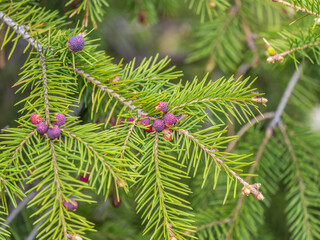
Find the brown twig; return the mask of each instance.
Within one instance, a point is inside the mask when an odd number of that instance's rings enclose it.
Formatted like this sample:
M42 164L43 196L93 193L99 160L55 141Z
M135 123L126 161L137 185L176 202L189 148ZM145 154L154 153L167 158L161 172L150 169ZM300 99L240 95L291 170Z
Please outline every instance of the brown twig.
M299 65L298 71L297 69L292 76L282 97L276 111L272 120L269 124L266 129L265 137L264 137L255 157L254 162L249 171L249 174L252 175L255 171L267 145L273 133L273 131L276 125L280 122L280 118L283 112L289 98L290 97L295 85L300 77L302 68L302 65ZM232 224L231 224L226 236L226 240L229 240L234 227L235 223L240 211L243 202L244 196L240 196L237 203L232 219ZM246 180L250 181L252 177L250 175Z
M257 65L260 61L259 55L253 38L252 35L252 33L248 24L245 18L243 17L242 16L241 20L243 27L244 33L245 31L246 41L248 46L252 52L253 56L253 59L251 64L249 65L253 67ZM235 3L238 8L241 8L242 2L241 4L241 0L235 0Z
M302 12L309 13L307 14L313 15L317 17L320 17L320 14L318 14L307 9L305 9L301 7L295 5L282 0L271 0L269 1L276 2L277 2L286 6L289 7L293 8Z
M275 113L273 112L268 112L261 115L259 115L252 119L239 130L237 134L236 133L237 138L229 143L227 149L224 151L229 152L231 152L234 148L236 144L239 140L245 133L247 131L254 125L258 123L263 120L267 120L268 119L273 118Z
M285 143L286 144L290 155L296 170L297 178L299 189L300 197L301 195L302 206L304 214L304 219L306 224L307 234L307 235L311 237L307 208L306 200L304 194L305 192L302 179L301 173L299 168L299 164L296 156L293 149L292 145L288 136L287 133L285 126L282 123L281 125L280 123L279 128L283 136Z
M221 224L225 224L230 222L233 220L230 218L226 218L228 219L217 221L215 221L199 227L199 228L196 229L196 231L200 231L206 228L207 228L217 225Z
M67 230L65 220L64 212L63 201L61 191L61 185L59 175L59 171L55 149L54 143L51 139L50 141L51 155L52 156L53 164L53 169L55 173L56 177L55 176L56 187L58 192L58 196L60 203L60 204L61 224L63 229L64 235L64 239L66 240L67 238Z
M251 66L254 67L258 65L261 60L260 59L257 48L256 47L254 40L253 35L247 22L245 18L242 18L242 23L246 38L246 40L247 44L251 51L253 55L253 59L251 63Z
M320 41L316 41L316 42L306 44L302 46L291 49L276 55L272 57L278 56L277 55L280 56L284 57L285 56L294 52L298 50L302 50L309 47L313 46L320 45Z

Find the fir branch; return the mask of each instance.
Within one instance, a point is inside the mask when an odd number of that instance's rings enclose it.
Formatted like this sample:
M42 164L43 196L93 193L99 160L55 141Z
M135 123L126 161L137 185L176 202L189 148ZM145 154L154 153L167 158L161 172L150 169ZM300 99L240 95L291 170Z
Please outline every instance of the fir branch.
M33 136L37 133L37 129L35 129L22 141L21 141L19 145L14 152L14 154L12 156L13 159L15 158L17 154L26 142ZM10 165L11 164L13 160L8 164Z
M102 156L97 152L95 148L78 136L73 133L69 132L71 131L61 130L66 134L67 134L71 137L78 140L79 141L92 151L98 158L101 162L101 163L107 167L112 174L114 178L114 179L118 179L115 172L114 171L110 165L104 160L103 156Z
M37 52L41 55L45 49L42 45L38 42L29 34L24 25L20 25L9 17L5 15L1 10L0 12L0 19L10 27L18 34L22 36L29 44L35 48ZM106 92L110 94L110 96L111 96L123 103L124 105L129 107L132 111L137 111L139 116L142 115L147 115L149 114L144 112L140 109L137 109L136 106L132 105L132 101L128 101L117 93L115 93L113 89L109 89L106 85L104 85L99 81L89 76L89 74L84 72L84 71L77 68L71 70L75 71L78 75L84 76L87 80L87 81L91 82L97 85L101 90ZM55 49L51 49L49 50L53 50Z
M299 70L295 70L294 74L293 74L281 99L276 111L272 120L269 124L266 129L265 136L263 139L261 144L255 156L254 163L251 167L249 171L249 174L253 174L255 171L261 158L272 135L275 127L280 122L280 118L291 94L296 84L300 77L302 68L301 64L298 69ZM232 218L232 222L226 236L226 240L229 240L231 236L232 231L233 231L236 220L240 212L244 198L244 196L240 196L237 202L237 204ZM251 180L251 176L250 176L246 179L249 181Z
M44 100L45 108L45 116L47 124L51 124L50 117L49 106L48 93L48 89L46 69L46 63L45 56L41 53L40 52L40 57L42 69L43 75L42 73L43 89Z
M198 103L212 102L217 101L225 101L242 102L256 102L258 103L262 101L256 101L252 99L249 101L241 99L229 98L225 98L215 97L217 98L212 98L198 99L190 101L191 102L186 102L174 107L167 112L170 113L174 111L179 108L182 108L186 106L194 105Z
M126 149L129 139L135 126L138 119L137 116L132 123L130 127L127 135L124 142L124 149L122 150L120 158L123 159Z
M84 71L77 68L71 70L75 71L78 75L85 77L84 78L89 82L91 82L101 89L101 91L106 92L111 96L123 103L124 105L128 107L133 111L138 113L138 116L144 115L148 115L149 114L142 111L142 110L137 108L136 106L132 104L133 101L131 100L129 101L117 93L115 93L113 89L108 88L107 86L102 84L99 80L97 80L93 77L92 77L87 73L84 72Z
M191 102L186 102L172 108L167 112L170 113L174 111L179 108L181 108L188 105L192 105L198 103L208 102L220 100L221 101L225 100L226 99L222 99L217 97L216 98L212 98L198 99L190 101Z
M273 62L277 61L281 63L283 61L283 57L292 53L296 52L296 51L305 49L311 47L315 46L320 45L320 41L317 41L313 42L291 49L278 54L277 52L275 55L268 57L266 61L269 63L275 63Z
M26 238L25 240L34 240L36 237L38 233L40 226L44 223L47 218L47 217L43 219L34 226L32 230Z
M315 13L317 12L312 12L312 11L301 7L294 4L292 4L288 2L281 0L269 0L272 2L276 2L281 4L285 6L293 8L302 12L309 13L307 14L313 15L317 17L320 17L320 14Z
M216 225L229 223L233 220L230 218L228 218L224 220L216 221L212 222L199 227L196 230L197 232L203 230L203 229L211 227Z
M273 112L266 112L268 113L263 113L263 115L259 115L252 119L247 123L238 131L236 135L237 137L236 139L230 142L229 143L227 149L224 151L228 152L231 152L234 148L241 137L254 125L258 123L263 120L268 120L266 119L274 118L275 113Z
M159 136L157 131L155 135L154 150L154 157L155 169L157 186L159 194L160 200L160 208L163 214L163 217L164 219L167 232L170 233L171 231L171 225L170 225L168 220L168 216L165 203L164 204L163 188L164 188L161 182L161 175L159 169L158 150L158 146Z
M236 173L228 167L224 160L217 157L213 150L211 150L206 147L202 143L186 130L184 129L177 129L176 131L180 132L181 133L190 139L204 151L210 156L211 156L214 161L221 166L235 178L246 188L250 191L250 193L256 197L256 199L261 200L265 199L264 198L263 195L259 192L246 181L243 179Z
M305 195L304 185L300 169L299 168L299 164L297 158L295 154L291 143L289 138L287 134L286 127L281 123L279 127L280 130L283 136L285 143L287 147L292 161L295 167L296 172L297 176L297 180L299 188L299 193L301 198L302 206L304 214L304 219L306 226L307 233L308 237L312 238L312 234L311 233L309 220L308 213L307 205Z
M13 29L17 34L21 35L23 39L24 39L40 53L42 53L43 49L42 45L35 40L26 30L27 28L29 28L22 24L20 25L16 22L12 20L9 16L5 15L1 10L0 13L0 18L5 24Z
M64 235L64 239L66 240L67 238L67 231L64 213L63 206L63 201L61 191L61 185L60 181L58 165L57 160L54 143L52 142L54 141L50 140L50 144L53 168L55 175L56 188L57 188L59 203L60 207L60 211L59 211L61 215L60 218L61 223Z

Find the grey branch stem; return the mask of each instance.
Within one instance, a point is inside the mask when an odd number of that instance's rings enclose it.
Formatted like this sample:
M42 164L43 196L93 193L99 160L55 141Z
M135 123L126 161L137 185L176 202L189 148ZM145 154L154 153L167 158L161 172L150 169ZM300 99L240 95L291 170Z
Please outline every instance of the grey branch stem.
M291 95L294 88L301 75L302 65L300 64L298 68L298 70L296 70L291 78L283 95L281 99L277 109L275 113L274 117L267 127L267 131L269 130L273 130L276 124L278 124L280 120L280 118L287 104L288 100Z
M301 75L302 65L300 64L297 71L296 69L290 80L285 91L284 92L276 111L272 120L269 124L266 129L265 137L264 137L255 157L254 162L249 171L249 175L254 173L270 139L272 135L274 129L277 124L279 124L281 116L285 108L289 98L290 97L295 86ZM239 198L233 215L232 222L229 229L227 233L226 240L229 240L231 236L234 226L236 220L240 211L243 201L244 197L240 196ZM250 181L251 177L250 175L247 179L247 181Z

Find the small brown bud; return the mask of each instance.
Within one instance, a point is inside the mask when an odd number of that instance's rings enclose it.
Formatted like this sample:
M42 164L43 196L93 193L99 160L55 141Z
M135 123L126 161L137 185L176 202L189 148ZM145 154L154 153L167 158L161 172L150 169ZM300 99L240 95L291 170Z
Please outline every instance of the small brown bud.
M67 236L70 238L68 239L73 240L84 240L77 234L72 234Z
M145 12L142 10L140 10L138 14L138 19L140 24L142 25L146 25L146 12Z
M269 63L274 63L275 61L276 60L272 57L268 57L266 61Z
M165 128L167 129L162 130L162 132L165 133L161 136L168 141L172 141L172 130Z
M261 187L261 183L255 183L251 185L253 188L258 189Z
M117 76L113 78L112 83L116 83L119 82L120 78L121 77Z
M282 63L284 61L284 57L280 55L277 55L276 60L277 62Z
M216 6L216 4L211 0L209 0L209 4L211 8L215 8Z
M242 189L242 194L248 196L250 195L251 191L249 186L244 186Z
M125 187L124 183L118 179L116 179L116 185L117 183L118 187L123 188Z
M264 200L264 197L260 191L255 197L257 200Z

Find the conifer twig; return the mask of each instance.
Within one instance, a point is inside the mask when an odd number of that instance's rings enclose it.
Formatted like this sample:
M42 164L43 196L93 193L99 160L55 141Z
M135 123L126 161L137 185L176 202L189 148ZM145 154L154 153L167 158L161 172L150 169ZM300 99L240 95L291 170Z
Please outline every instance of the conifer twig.
M108 94L121 102L130 109L135 112L137 111L138 112L138 116L144 115L148 115L148 113L144 112L140 109L138 109L135 105L131 104L134 102L131 100L127 101L127 99L126 99L117 93L114 92L114 90L109 88L105 85L104 85L98 80L92 77L87 73L84 72L84 71L77 68L71 70L75 71L78 75L79 75L84 77L88 82L92 82L93 83L103 91L108 93Z
M225 161L217 157L212 150L211 150L204 146L206 145L201 144L197 138L196 138L186 130L184 129L178 129L175 131L177 131L181 133L198 145L198 146L210 156L220 165L227 171L235 178L245 187L249 190L251 194L255 196L257 200L263 200L264 198L261 192L260 192L251 185L246 181L239 176L239 175L229 168Z
M51 139L50 141L51 154L52 158L53 162L52 161L54 171L56 176L55 177L56 186L58 193L58 198L60 202L60 216L61 224L63 229L64 235L64 239L67 239L67 231L65 219L64 212L64 208L62 207L63 203L63 201L61 191L61 185L59 176L59 172L57 160L54 143Z
M267 62L271 62L272 63L278 59L280 58L278 57L283 57L292 53L298 50L302 50L312 46L320 45L320 41L314 41L316 42L309 43L302 46L297 47L283 52L278 54L277 52L275 55L268 57Z
M27 31L25 26L22 24L19 25L17 22L13 21L10 17L5 15L1 10L0 13L0 18L5 24L13 29L17 34L21 35L23 39L24 39L40 53L42 53L42 45L35 40Z
M124 156L124 154L126 150L125 147L126 149L131 133L132 135L132 132L136 124L136 122L138 118L136 117L132 123L132 124L129 129L128 133L124 142L124 148L121 153L121 158L120 156L121 160Z
M49 124L51 123L50 118L49 106L48 93L47 75L46 72L46 62L44 54L40 53L40 57L42 69L43 74L42 75L43 86L43 90L45 109L45 113L46 123Z
M279 104L272 120L269 124L266 129L265 136L263 139L261 144L256 154L254 161L249 171L249 174L253 174L255 171L267 145L273 133L273 131L275 127L279 122L282 114L290 96L296 84L300 77L302 68L302 67L301 63L298 68L294 73L291 78L288 84L286 89L283 94ZM234 227L235 223L240 211L243 202L244 196L240 196L237 203L232 219L232 223L227 233L226 240L229 240ZM247 178L249 182L250 181L252 177L250 176Z
M0 18L3 22L14 30L17 34L21 35L23 39L24 39L32 46L36 49L36 51L42 54L45 49L42 45L33 38L28 32L25 26L21 24L21 25L14 21L9 17L5 15L1 10L0 13ZM137 109L136 106L132 105L132 101L128 101L123 97L117 93L115 93L113 89L109 89L106 85L102 85L102 83L94 78L89 76L89 74L84 72L83 70L77 68L71 70L75 71L78 75L81 75L85 77L88 81L92 82L98 86L103 91L108 92L111 96L115 98L121 102L126 106L127 106L133 111L137 111L139 116L142 115L147 115L149 114L144 112L140 109Z
M160 172L159 169L158 150L158 147L159 137L158 133L157 131L155 135L154 150L154 159L156 175L156 181L158 186L158 190L160 199L160 207L163 213L163 214L165 225L169 233L171 232L171 226L168 220L167 216L167 212L164 201L164 197L162 192L163 186L160 180L161 178Z
M121 181L120 179L116 177L116 174L110 165L104 160L103 156L102 156L95 150L93 146L92 146L88 143L78 136L74 134L69 131L66 131L61 129L64 133L69 135L71 137L76 139L85 145L86 145L86 147L93 151L93 153L97 155L97 156L100 160L109 170L112 174L115 179L119 179Z
M234 148L236 144L239 140L245 133L247 131L254 125L260 122L260 121L269 119L274 117L275 113L273 112L266 112L268 113L263 113L263 115L259 115L252 119L241 128L236 135L237 137L237 138L229 143L227 149L224 151L228 152L231 152Z
M297 6L295 5L282 0L270 0L270 1L279 3L288 7L289 7L293 8L302 12L309 13L307 14L313 15L317 17L320 17L320 14L318 14L314 12L310 11L312 10L305 9L299 6Z
M297 180L299 188L299 191L301 199L304 215L304 219L306 224L307 234L311 239L311 234L310 230L309 219L307 209L307 205L305 197L304 182L303 184L301 172L299 168L299 164L296 156L293 149L292 145L288 136L287 133L285 126L281 123L279 126L279 128L283 136L285 143L286 144L293 163L295 167L297 176Z
M37 130L36 129L32 131L24 140L20 142L19 146L16 148L12 157L14 159L16 155L18 152L22 147L28 140L29 139L35 134L36 134ZM9 163L10 166L13 160Z
M177 109L183 107L187 105L192 105L198 103L208 102L215 101L231 101L242 102L246 102L246 100L240 99L226 98L214 97L216 98L212 98L196 99L189 102L185 102L179 105L172 108L168 111L168 113L172 112ZM249 101L256 102L260 103L262 101L256 101L252 99Z
M203 230L203 229L211 227L217 225L221 224L225 224L230 222L233 220L230 218L228 218L224 220L216 221L212 222L199 227L196 230L196 232Z

